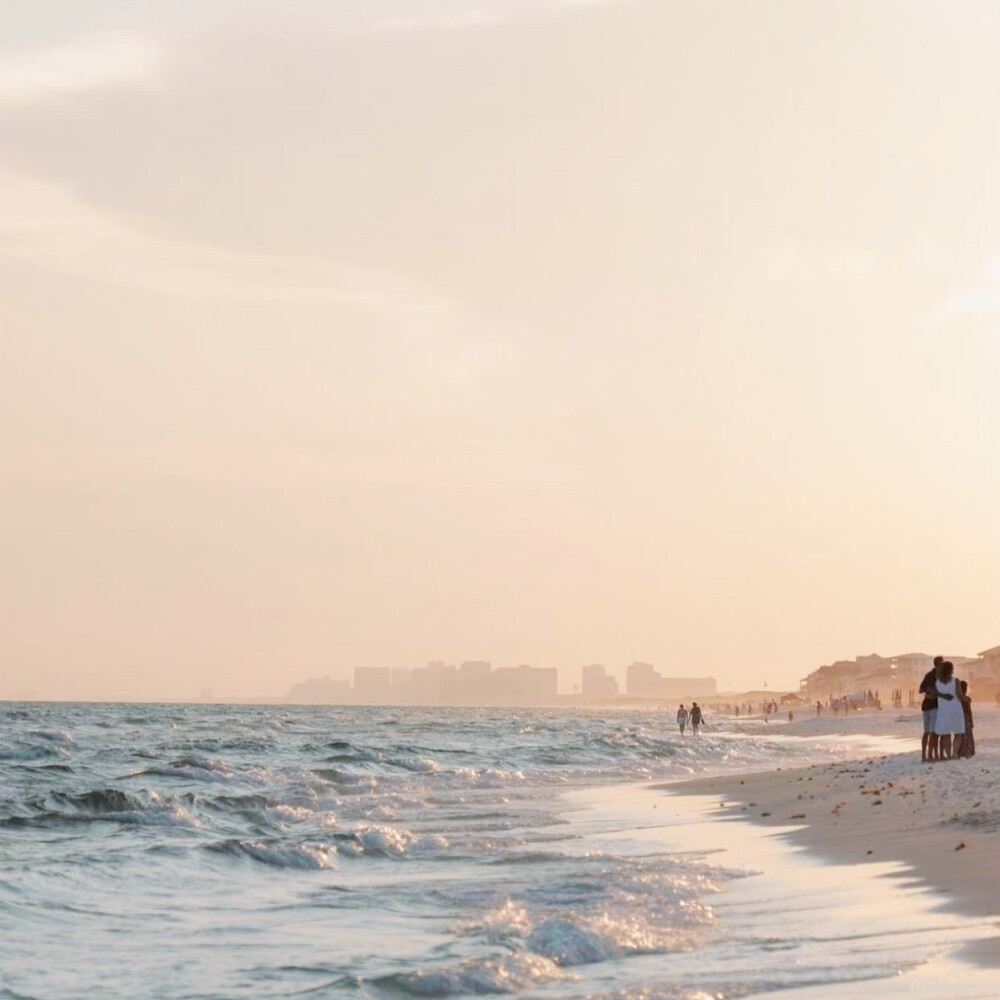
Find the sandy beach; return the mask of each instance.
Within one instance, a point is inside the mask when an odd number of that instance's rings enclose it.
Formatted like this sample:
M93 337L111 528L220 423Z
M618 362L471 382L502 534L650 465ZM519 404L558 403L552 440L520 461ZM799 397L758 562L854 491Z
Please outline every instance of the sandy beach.
M792 737L905 737L889 744L889 752L873 754L860 742L856 761L747 775L700 779L662 787L678 794L717 795L726 814L782 829L781 835L797 845L837 863L902 862L908 867L900 877L942 892L953 911L976 917L1000 916L1000 710L993 706L975 705L976 757L926 764L920 761L920 714L910 709L860 713L847 718L813 718L781 726L780 732ZM1000 968L1000 936L970 947L971 956Z

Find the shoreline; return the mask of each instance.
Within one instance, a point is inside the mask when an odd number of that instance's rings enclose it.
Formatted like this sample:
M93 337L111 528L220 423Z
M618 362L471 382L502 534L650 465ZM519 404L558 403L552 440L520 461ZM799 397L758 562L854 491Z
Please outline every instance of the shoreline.
M996 918L997 936L973 943L962 950L965 958L1000 969L1000 712L986 708L976 718L977 755L973 758L922 764L918 740L905 741L906 750L888 754L865 753L853 761L755 773L692 779L674 783L657 783L652 787L672 794L720 798L722 806L716 815L776 829L776 835L824 860L840 864L901 862L906 868L894 876L909 885L929 888L943 896L942 909L975 918ZM788 735L828 734L830 719L787 726ZM866 735L879 736L900 720L861 720ZM860 727L840 735L859 735Z

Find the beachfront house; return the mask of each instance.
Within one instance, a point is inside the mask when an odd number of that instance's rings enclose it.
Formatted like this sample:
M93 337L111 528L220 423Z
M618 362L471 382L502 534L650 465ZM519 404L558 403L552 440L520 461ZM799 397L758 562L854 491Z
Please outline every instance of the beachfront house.
M995 699L1000 700L1000 646L996 646L978 653L976 658L967 663L964 668L972 693L972 697L977 700L988 700Z

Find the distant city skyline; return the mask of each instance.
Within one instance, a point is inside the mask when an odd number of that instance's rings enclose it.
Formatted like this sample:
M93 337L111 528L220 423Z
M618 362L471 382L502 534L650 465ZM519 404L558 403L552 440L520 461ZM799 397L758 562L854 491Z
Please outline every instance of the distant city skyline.
M583 666L581 684L574 685L572 693L560 688L557 669L522 664L496 667L488 661L465 661L459 664L432 661L420 668L357 667L351 681L322 677L298 682L289 688L287 700L293 702L374 705L382 704L523 707L610 701L619 697L657 700L682 696L709 696L718 693L715 678L688 678L664 677L649 663L634 662L627 667L625 684L621 691L616 677L599 664Z
M698 696L768 690L794 692L817 685L816 678L830 677L851 678L898 666L904 676L929 663L936 653L912 652L894 654L864 653L845 659L829 658L825 663L800 670L793 681L783 684L764 678L754 684L751 677L743 686L708 673L684 672L669 664L656 665L642 660L608 665L593 662L569 669L519 662L505 665L486 660L462 660L452 664L440 658L412 666L352 666L339 671L319 666L292 679L286 689L254 693L221 690L206 682L195 690L167 696L130 697L121 695L61 697L46 696L28 688L10 694L0 690L0 700L159 701L244 701L280 703L300 697L306 702L329 703L329 698L313 699L310 690L341 691L344 704L472 704L519 705L544 704L551 698L592 702L617 698L668 699L692 693ZM514 698L479 701L440 695L440 688L420 689L427 677L441 672L485 676L510 675L520 670L548 676L544 697L526 700ZM980 677L994 677L1000 688L1000 647L996 646L974 653L942 653L965 669L978 664ZM365 700L380 683L392 688L395 698ZM358 675L365 679L358 695ZM729 669L728 674L741 677L739 670ZM987 686L992 695L992 679ZM702 685L709 681L710 690Z
M912 652L884 655L874 652L838 659L800 671L794 681L780 685L765 678L758 683L735 684L710 674L683 673L669 664L656 665L643 661L612 665L592 663L568 670L528 663L498 664L485 660L463 660L453 664L437 658L416 666L354 666L338 672L327 668L305 671L284 690L250 694L202 684L196 691L161 697L104 696L50 697L28 689L11 694L0 692L0 700L161 701L246 701L279 703L300 699L306 703L331 703L330 692L341 692L343 704L447 704L542 705L554 700L593 702L623 698L659 700L694 695L701 697L753 691L831 690L827 677L839 678L834 685L842 688L850 679L899 668L901 678L925 667L936 653ZM471 689L481 694L486 689L466 686L460 696L442 693L441 674L487 677L510 676L525 670L537 676L545 675L543 696L525 698L500 696L477 700L468 694ZM1000 691L1000 645L975 653L943 653L963 669L976 669L980 678L989 678L985 688L991 697L995 684ZM322 689L323 697L314 696Z
M711 676L681 676L639 660L615 670L596 663L580 667L580 682L568 686L557 669L526 664L500 665L480 660L450 664L438 659L417 667L355 667L347 677L316 674L293 681L286 692L250 697L202 686L196 696L151 700L189 702L251 702L307 704L520 707L647 701L661 702L694 697L711 699L750 693L797 693L810 701L875 689L913 691L936 654L954 662L957 674L971 681L975 700L1000 698L1000 645L971 654L911 652L889 655L859 654L849 659L836 659L802 674L796 684L729 687Z

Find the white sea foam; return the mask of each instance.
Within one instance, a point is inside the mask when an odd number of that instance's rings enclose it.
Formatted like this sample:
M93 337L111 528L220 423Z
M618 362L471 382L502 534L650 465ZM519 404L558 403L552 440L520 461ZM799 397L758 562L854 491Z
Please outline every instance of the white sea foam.
M406 855L421 854L446 850L450 844L444 836L436 834L421 836L407 829L380 824L359 827L341 846L341 853L359 856L364 854L400 857Z
M442 968L416 971L381 981L378 985L400 988L413 995L430 997L468 994L481 995L517 993L555 981L571 978L555 963L541 956L528 954L505 955L497 959L465 963L452 968Z
M465 934L480 933L488 940L500 943L518 943L531 952L549 959L560 966L584 965L634 954L657 953L687 949L698 941L699 937L693 927L680 927L666 923L656 927L645 915L626 903L615 904L614 909L606 908L597 913L532 914L525 905L508 899L500 907L488 912L478 921L467 925L462 929Z
M235 846L238 851L255 860L274 867L281 868L305 870L316 870L336 868L337 847L331 845L321 845L286 843L252 842L239 841Z
M282 824L296 824L305 822L315 817L315 811L309 808L284 804L267 807L266 813L269 817Z
M161 809L149 810L141 810L116 814L106 814L103 818L127 823L184 827L192 829L200 829L202 825L201 821L186 808L182 806L168 806Z
M159 765L155 765L134 773L129 777L144 777L148 776L186 779L196 781L230 781L237 777L234 769L223 761L197 758L184 758Z

